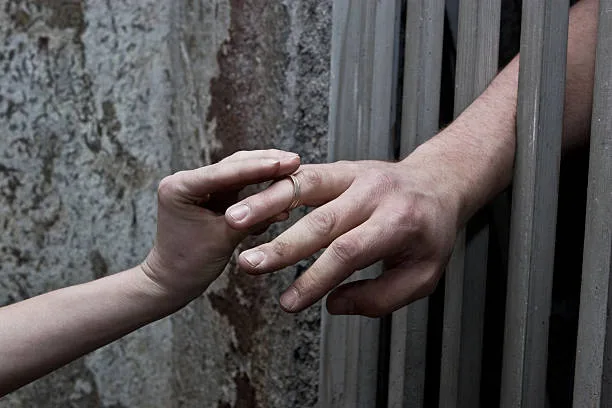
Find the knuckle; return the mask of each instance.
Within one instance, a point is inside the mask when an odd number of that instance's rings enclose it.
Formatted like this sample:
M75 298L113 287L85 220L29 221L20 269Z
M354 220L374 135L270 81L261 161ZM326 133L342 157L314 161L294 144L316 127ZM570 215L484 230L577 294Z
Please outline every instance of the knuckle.
M240 151L237 151L219 161L222 162L220 163L225 162L234 159L235 159L240 155Z
M316 189L323 184L323 176L321 172L312 168L308 169L305 169L297 173L296 177L303 179L304 184L308 185L312 189Z
M421 227L425 226L428 222L428 212L418 201L414 201L410 204L407 204L404 211L409 219L410 219L411 223L417 226Z
M420 282L421 290L423 296L427 296L432 294L435 290L439 281L439 275L435 270L425 272L421 276Z
M346 167L350 168L354 167L354 164L355 162L348 160L340 160L333 163L331 164L335 167L341 167L339 168Z
M274 255L280 258L284 258L285 257L289 254L290 250L290 244L287 243L281 240L276 239L270 243L270 248Z
M265 190L261 192L249 197L243 201L244 204L248 204L250 208L258 213L266 213L266 209L275 208L272 206L276 203L270 193Z
M355 239L341 238L332 243L330 247L331 252L337 259L341 263L346 265L351 264L361 251L359 243Z
M400 204L401 205L396 205L392 208L386 213L386 218L390 226L400 226L405 225L410 223L410 217L408 214L404 205Z
M412 234L421 235L427 229L428 221L428 212L421 206L412 202L403 202L395 205L394 210L389 212L390 216L390 222L394 225L408 229Z
M222 162L232 160L238 160L243 158L249 153L245 150L240 150L235 152L221 161Z
M370 182L376 193L381 194L387 193L394 190L396 186L396 183L393 177L387 172L381 169L371 169L369 173Z
M264 191L249 198L249 202L251 202L254 210L258 213L263 213L261 214L269 213L271 209L280 208L279 199L268 191Z
M299 298L307 297L309 293L315 291L321 287L321 282L319 278L315 274L311 273L305 273L298 279L293 283L293 287L297 293Z
M157 190L158 194L158 198L160 201L164 201L172 197L176 194L177 190L177 184L176 179L177 175L165 176L160 182Z
M308 224L311 231L317 235L322 236L326 236L331 234L336 224L337 218L335 212L320 210L316 210L310 214L308 218Z

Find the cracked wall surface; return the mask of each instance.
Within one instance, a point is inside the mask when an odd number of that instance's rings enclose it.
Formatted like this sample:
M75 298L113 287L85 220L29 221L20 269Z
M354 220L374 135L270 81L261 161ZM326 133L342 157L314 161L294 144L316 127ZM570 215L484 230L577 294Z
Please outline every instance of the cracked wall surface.
M305 162L325 162L331 20L331 0L140 0L0 0L0 247L0 306L44 292L104 276L138 264L148 252L154 238L157 182L167 173L216 161L236 150L277 147L299 152ZM0 407L307 407L316 405L318 371L319 313L318 306L296 316L283 313L277 305L278 294L309 264L307 260L276 275L257 278L241 274L231 266L206 294L175 315L144 328L0 400ZM258 240L268 239L280 230L276 227Z

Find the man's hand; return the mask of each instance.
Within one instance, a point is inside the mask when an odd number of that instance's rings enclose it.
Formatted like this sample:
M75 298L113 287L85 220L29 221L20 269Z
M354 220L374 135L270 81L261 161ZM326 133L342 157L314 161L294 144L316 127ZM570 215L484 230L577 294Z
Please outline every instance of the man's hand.
M456 187L466 184L455 173L422 149L400 163L372 161L348 162L302 166L296 174L301 187L301 204L318 207L272 241L242 253L239 258L240 267L252 274L272 272L293 264L326 248L316 262L285 291L280 300L282 307L289 312L297 312L313 304L331 290L327 303L328 310L335 314L360 314L368 316L384 315L432 292L441 276L452 250L460 222L461 200ZM226 221L236 229L245 230L286 210L293 198L293 184L290 179L285 179L229 208L226 214ZM386 271L376 279L354 282L333 289L353 273L380 260L385 261Z
M189 171L182 171L162 179L158 191L158 225L155 245L142 265L142 269L164 296L170 295L173 301L187 302L201 294L221 273L229 260L237 244L252 230L264 228L271 222L284 217L281 213L278 218L262 219L250 230L237 231L229 227L223 216L225 209L236 201L237 193L247 185L273 180L295 171L300 163L298 155L277 150L238 152L216 164Z

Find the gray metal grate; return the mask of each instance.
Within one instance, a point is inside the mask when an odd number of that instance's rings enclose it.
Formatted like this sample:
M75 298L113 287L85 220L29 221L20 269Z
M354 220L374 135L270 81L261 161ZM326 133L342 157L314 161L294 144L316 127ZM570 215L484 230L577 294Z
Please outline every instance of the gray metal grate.
M504 407L546 407L546 382L559 176L562 142L569 11L569 0L523 1L517 118L517 135L511 223L500 405ZM402 159L438 131L445 0L338 1L334 1L329 161L344 159L393 159L394 137ZM612 0L600 0L599 26L590 154L588 195L579 326L574 389L574 407L607 406L612 402L612 341L610 337L612 298L609 294L612 265L612 37ZM390 338L381 337L380 320L355 317L332 317L323 312L320 407L424 407L425 403L429 302L425 298L393 314ZM483 336L489 233L484 221L461 232L445 278L444 314L438 403L440 407L480 407ZM455 117L482 93L497 72L500 36L501 0L462 0L459 4L459 15L455 97ZM380 342L388 342L390 352L388 382L381 387L378 369L386 366L379 361ZM355 278L373 277L382 271L378 265L359 273ZM399 49L398 26L405 20L405 48ZM401 124L394 123L396 106L401 106ZM402 82L403 95L396 95L398 76ZM399 53L403 53L403 72L399 72ZM401 125L401 133L394 135L394 125Z

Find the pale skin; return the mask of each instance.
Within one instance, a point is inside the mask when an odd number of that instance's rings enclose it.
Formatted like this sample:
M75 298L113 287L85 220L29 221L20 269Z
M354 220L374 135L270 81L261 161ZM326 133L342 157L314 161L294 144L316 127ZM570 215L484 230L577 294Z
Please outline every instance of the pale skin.
M250 231L238 231L229 227L222 213L227 207L226 200L236 201L235 192L248 185L276 179L293 172L298 168L300 161L297 155L276 150L237 153L216 164L195 170L179 172L162 180L158 193L158 220L156 241L145 261L139 266L91 282L54 291L0 308L0 362L0 397L52 371L77 358L125 335L144 325L164 317L180 309L202 293L222 272L237 245ZM287 218L282 214L258 224L254 229L261 230L271 222Z
M274 272L325 249L316 262L281 295L280 304L287 312L298 312L311 305L328 293L327 308L332 314L358 314L372 317L383 316L433 292L441 277L453 248L457 232L474 213L511 183L516 140L515 127L519 64L518 56L499 74L483 94L449 126L402 161L395 163L374 161L342 162L301 166L296 176L301 184L301 204L317 207L274 240L239 254L239 266L252 275ZM587 144L591 112L598 10L598 0L583 0L573 7L570 14L563 148L566 150ZM286 180L229 208L226 214L227 223L241 231L282 212L292 202L293 184ZM355 271L382 260L387 268L379 278L342 284Z

